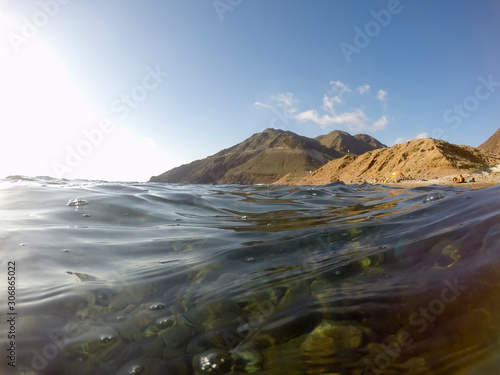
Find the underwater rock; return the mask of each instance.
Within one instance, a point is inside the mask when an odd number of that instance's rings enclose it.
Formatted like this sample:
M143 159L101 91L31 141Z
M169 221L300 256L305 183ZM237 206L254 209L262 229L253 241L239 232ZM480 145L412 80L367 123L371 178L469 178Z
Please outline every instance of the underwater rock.
M122 344L121 337L110 327L96 327L80 325L79 328L81 333L73 338L68 339L64 349L65 352L71 355L75 354L80 356L89 357L94 356L99 358L103 358Z
M132 304L140 304L143 300L154 292L156 288L155 284L147 282L142 283L134 284L122 284L117 293L114 293L109 303L108 307L110 311L119 311L124 308Z
M307 337L302 344L300 348L303 355L314 356L326 356L333 355L342 351L356 349L361 345L363 337L363 331L358 326L331 321L322 321Z
M147 357L149 358L137 358L123 365L116 373L116 375L163 375L167 374L186 375L190 373L187 365L183 359L168 362L168 363L163 360Z
M163 354L163 350L165 345L164 341L160 338L156 336L149 338L142 341L141 346L142 350L147 357L152 358L156 357L161 358Z
M165 345L163 352L163 357L166 358L174 357L185 353L185 347L188 342L196 333L194 327L187 325L176 325L158 332L158 336L164 341Z
M126 314L110 318L105 320L109 322L109 325L115 329L123 339L130 340L139 340L143 337L138 323L134 316Z
M264 347L282 344L286 342L311 331L321 320L321 314L316 312L311 312L307 314L300 314L298 310L291 310L271 316L261 328L252 336L251 340L259 347ZM300 306L299 301L296 305Z
M263 357L261 353L257 350L246 350L238 349L232 352L235 363L233 370L240 370L249 373L253 373L259 371L263 369Z
M102 315L102 314L105 310L106 309L102 306L94 305L86 305L76 311L75 317L78 319L82 321L90 321L95 320L97 316Z
M244 311L237 305L231 301L227 300L222 300L210 303L204 303L187 311L186 316L187 319L194 324L198 331L204 332L221 329L233 325L241 316L245 316Z
M308 335L303 335L279 345L270 346L262 350L263 363L262 364L264 370L270 370L280 368L279 372L291 375L300 375L304 374L303 369L299 366L302 356L300 349L300 346ZM288 358L285 364L283 358Z

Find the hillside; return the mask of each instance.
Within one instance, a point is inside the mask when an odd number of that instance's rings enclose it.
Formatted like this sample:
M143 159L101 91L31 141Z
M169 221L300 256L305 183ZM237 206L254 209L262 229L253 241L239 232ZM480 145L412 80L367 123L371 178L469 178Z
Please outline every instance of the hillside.
M496 153L500 154L500 129L498 129L490 138L480 145L479 144L478 149L484 150L484 151Z
M359 156L347 155L340 159L334 160L325 165L313 173L301 179L292 180L286 177L275 182L279 184L311 184L318 185L332 182L337 178L348 183L355 182L362 182L391 176L393 172L400 171L407 177L414 179L429 179L438 176L466 173L478 170L483 170L500 162L500 156L468 146L460 146L448 143L444 141L429 138L410 141L402 144L398 144L391 147L370 151Z
M291 173L303 174L317 169L333 159L344 156L348 152L343 148L346 144L353 145L354 150L375 147L379 142L367 135L357 135L361 138L356 138L345 132L339 132L331 146L322 143L318 140L298 135L293 132L273 129L268 129L253 135L244 141L236 145L203 159L192 162L172 169L158 176L153 176L149 181L154 182L215 184L244 184L271 183L284 176ZM333 132L324 137L330 136ZM344 142L344 138L349 140Z

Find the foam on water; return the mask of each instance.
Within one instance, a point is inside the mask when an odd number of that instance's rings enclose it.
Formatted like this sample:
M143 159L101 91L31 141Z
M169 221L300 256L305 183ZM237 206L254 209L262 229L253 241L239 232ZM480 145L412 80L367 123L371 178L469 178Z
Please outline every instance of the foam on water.
M500 356L498 345L500 334L500 252L500 187L474 191L461 187L434 186L406 189L365 184L360 186L338 183L317 187L175 185L154 183L111 183L103 181L74 181L14 176L0 182L0 252L4 271L9 261L16 261L16 362L20 373L59 374L200 374L247 373L277 374L332 373L387 373L472 374L482 368L494 368ZM2 347L8 347L7 331L1 334ZM3 373L11 370L4 359L0 365Z

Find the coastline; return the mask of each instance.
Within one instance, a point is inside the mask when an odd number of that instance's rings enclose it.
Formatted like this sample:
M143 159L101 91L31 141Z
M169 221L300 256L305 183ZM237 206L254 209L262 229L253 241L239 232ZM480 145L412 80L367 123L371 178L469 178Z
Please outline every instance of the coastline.
M463 176L467 179L471 179L474 178L475 182L455 183L452 179L458 175L449 175L427 180L405 180L398 182L393 182L383 183L383 185L394 186L405 188L410 188L433 185L442 185L464 187L472 189L482 189L498 185L500 185L500 173L492 173L485 172L481 173L476 173Z
M392 181L384 182L373 179L359 178L339 180L347 185L361 184L366 183L378 184L387 186L405 188L410 188L433 185L440 185L466 187L472 189L481 189L490 187L500 185L500 166L496 166L492 170L469 173L459 171L455 174L447 174L451 171L440 176L435 174L432 178L424 179L403 179L399 181ZM322 186L334 182L332 178L328 180L320 179L310 179L308 175L302 174L291 175L289 174L270 185L306 186ZM453 178L459 176L461 173L466 181L474 179L475 182L471 182L459 183L453 182Z

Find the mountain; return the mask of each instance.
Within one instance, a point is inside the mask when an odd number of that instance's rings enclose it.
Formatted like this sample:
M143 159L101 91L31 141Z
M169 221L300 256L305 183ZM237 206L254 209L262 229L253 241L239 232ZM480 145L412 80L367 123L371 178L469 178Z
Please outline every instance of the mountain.
M380 148L387 147L371 136L364 134L358 134L353 136L344 131L335 130L326 135L321 135L315 138L317 140L326 147L333 149L341 153L346 154L360 155L360 154Z
M384 148L388 146L383 144L376 139L366 134L357 134L353 136L353 137L360 141L361 141L367 144L373 148L370 150L366 150L365 152L380 148ZM361 143L360 146L362 145Z
M429 138L415 140L385 148L370 151L358 156L352 155L347 155L342 158L331 161L304 179L292 181L279 180L275 183L308 184L319 185L329 183L337 178L346 182L363 182L367 180L378 179L391 176L393 172L400 171L407 177L418 179L427 179L440 176L464 174L485 169L500 162L500 156L473 147L456 145L440 140Z
M490 138L480 145L479 144L478 149L491 152L500 154L500 129L498 129Z
M298 135L292 132L274 129L268 129L255 134L238 144L208 157L172 169L158 176L151 177L150 182L217 184L246 184L271 183L288 174L306 174L322 166L333 159L341 157L348 152L341 149L336 149L337 145L327 146L318 140ZM363 139L354 138L354 143L350 143L352 136L347 133L343 132L337 138L346 138L350 142L341 142L342 144L355 144L354 150L362 148ZM371 143L379 141L369 140L365 147L374 147Z

